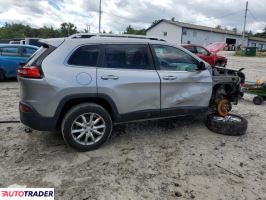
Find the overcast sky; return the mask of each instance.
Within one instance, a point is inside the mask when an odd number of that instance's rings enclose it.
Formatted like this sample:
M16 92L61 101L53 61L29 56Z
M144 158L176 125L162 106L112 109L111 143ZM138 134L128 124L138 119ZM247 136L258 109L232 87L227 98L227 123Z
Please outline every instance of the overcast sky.
M222 27L232 28L236 26L239 32L243 29L244 12L246 0L102 0L102 29L108 31L112 30L115 33L119 33L125 30L126 26L131 25L137 28L148 28L154 20L165 18L169 19L173 17L178 21L210 26L222 25ZM98 20L99 0L0 0L0 27L6 22L19 22L30 25L34 27L51 26L58 28L62 22L70 22L75 24L80 31L84 30L88 24L91 28L91 32L98 32ZM249 0L249 9L247 21L247 30L251 30L255 33L266 27L266 0Z

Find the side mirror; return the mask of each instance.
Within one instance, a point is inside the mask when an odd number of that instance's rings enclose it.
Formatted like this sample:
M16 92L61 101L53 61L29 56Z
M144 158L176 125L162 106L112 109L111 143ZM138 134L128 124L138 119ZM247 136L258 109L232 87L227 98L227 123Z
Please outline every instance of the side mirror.
M206 68L205 63L201 61L198 63L198 70L205 70Z

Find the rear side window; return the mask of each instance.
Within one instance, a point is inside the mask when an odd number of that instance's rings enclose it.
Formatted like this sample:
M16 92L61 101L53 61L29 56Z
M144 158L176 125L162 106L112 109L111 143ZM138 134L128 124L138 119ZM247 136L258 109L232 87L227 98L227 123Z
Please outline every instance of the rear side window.
M128 44L126 45L123 44L119 45L106 45L105 52L105 62L104 64L106 68L110 68L129 69L152 69L151 64L149 61L148 53L146 45L132 45Z
M37 60L40 56L41 55L49 48L46 48L42 46L43 47L41 47L36 51L35 52L35 53L30 56L28 60L27 65L31 65L30 66L36 61L37 61Z
M88 46L83 46L78 48L70 57L68 61L68 64L72 65L83 66L96 66L97 64L98 59L100 51L100 47L97 45L86 45Z
M2 47L4 48L0 48L0 54L3 56L11 56L15 57L20 56L19 48L17 47Z
M57 48L55 47L50 45L44 44L42 45L44 46L42 46L33 54L28 58L27 63L26 65L33 66L41 67L43 60L52 52Z

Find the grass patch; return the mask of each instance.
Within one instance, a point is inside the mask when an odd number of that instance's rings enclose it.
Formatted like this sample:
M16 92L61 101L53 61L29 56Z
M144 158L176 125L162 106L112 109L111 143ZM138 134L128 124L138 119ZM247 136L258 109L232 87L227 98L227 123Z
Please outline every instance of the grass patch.
M257 56L250 56L246 55L245 50L238 50L237 52L236 50L234 56L238 56L251 57L266 57L266 52L258 52L257 50L256 55Z

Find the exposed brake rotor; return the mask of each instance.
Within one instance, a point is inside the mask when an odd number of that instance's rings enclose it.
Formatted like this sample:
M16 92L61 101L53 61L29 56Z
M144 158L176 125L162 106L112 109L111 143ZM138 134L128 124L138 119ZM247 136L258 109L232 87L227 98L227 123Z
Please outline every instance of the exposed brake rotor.
M217 111L218 115L222 116L223 117L227 116L231 110L232 108L231 104L228 100L223 98L224 99L221 99L217 105Z

